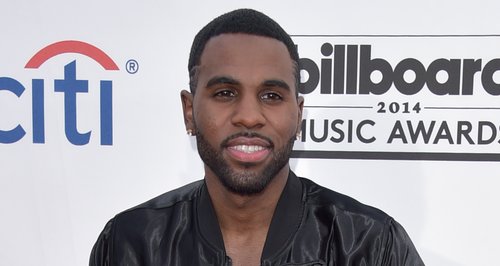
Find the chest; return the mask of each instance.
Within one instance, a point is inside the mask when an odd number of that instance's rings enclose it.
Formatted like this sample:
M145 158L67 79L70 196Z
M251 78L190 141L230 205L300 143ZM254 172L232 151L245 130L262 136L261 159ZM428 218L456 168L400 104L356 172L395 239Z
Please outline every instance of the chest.
M265 232L255 232L255 233L244 235L234 235L232 236L224 235L224 244L227 255L231 258L231 264L235 266L255 266L260 265L260 260L264 246L266 236Z

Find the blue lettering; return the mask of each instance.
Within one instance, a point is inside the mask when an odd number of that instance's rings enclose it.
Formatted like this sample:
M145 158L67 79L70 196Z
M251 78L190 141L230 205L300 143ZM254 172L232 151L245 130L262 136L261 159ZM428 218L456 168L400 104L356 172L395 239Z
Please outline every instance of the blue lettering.
M100 89L100 116L101 122L100 120L101 132L101 145L113 145L112 110L112 81L101 81Z
M32 79L32 113L33 121L32 119L33 133L33 143L45 143L44 110L44 80L40 79Z
M54 85L55 92L64 92L65 127L66 138L74 145L83 145L88 144L91 132L79 133L77 129L76 104L76 94L79 92L88 93L88 80L76 80L76 61L73 61L65 66L64 75L64 80L55 80Z
M18 124L14 129L10 130L0 130L0 143L8 144L16 142L23 138L26 133L22 126ZM21 96L25 89L21 83L14 79L6 77L0 77L0 90L6 90L14 93L17 97Z

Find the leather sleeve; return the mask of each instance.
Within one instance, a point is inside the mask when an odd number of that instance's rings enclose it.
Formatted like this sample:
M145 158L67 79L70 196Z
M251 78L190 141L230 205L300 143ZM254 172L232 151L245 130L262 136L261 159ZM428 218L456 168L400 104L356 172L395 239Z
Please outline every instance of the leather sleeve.
M105 226L98 238L92 249L90 257L89 266L111 266L112 241L112 237L113 225L114 221L112 218Z
M377 263L377 265L386 266L418 266L425 265L419 255L417 251L410 238L402 226L394 220L392 218L388 226L388 230L386 239L381 251L380 263Z

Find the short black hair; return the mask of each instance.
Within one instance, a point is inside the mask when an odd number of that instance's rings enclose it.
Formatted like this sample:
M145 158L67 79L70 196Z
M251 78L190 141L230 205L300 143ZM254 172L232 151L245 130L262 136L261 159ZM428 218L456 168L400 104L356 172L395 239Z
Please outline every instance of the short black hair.
M242 33L272 38L284 43L294 64L295 90L298 95L298 86L300 78L298 65L299 59L297 49L291 38L279 24L263 13L250 9L238 9L227 13L226 13L214 19L199 31L195 37L191 48L188 67L190 82L189 84L191 93L194 93L197 85L197 67L200 63L200 59L206 44L210 39L219 35L227 33Z

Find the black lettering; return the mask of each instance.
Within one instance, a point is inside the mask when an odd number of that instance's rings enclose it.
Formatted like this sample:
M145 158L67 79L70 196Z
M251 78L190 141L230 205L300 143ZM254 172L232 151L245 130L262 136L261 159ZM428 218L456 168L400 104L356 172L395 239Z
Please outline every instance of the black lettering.
M303 82L301 81L299 84L299 92L303 94L308 94L315 90L319 82L319 71L318 67L313 60L312 60L308 58L300 58L299 61L299 69L300 71L304 70L308 72L308 77L307 81Z
M415 144L421 135L425 144L428 144L434 127L436 122L437 121L431 121L430 125L428 130L427 131L423 121L419 121L417 126L415 130L413 128L412 121L407 121L407 123L409 130L410 137L411 139L413 144Z
M357 80L358 58L358 46L356 45L348 45L347 50L347 64L346 89L346 93L349 94L357 94Z
M307 122L304 118L304 120L302 120L301 125L301 131L300 135L301 137L301 141L304 142L306 141L307 123Z
M458 121L457 128L457 144L461 144L462 142L462 137L464 137L470 145L471 144L475 144L471 137L470 138L470 133L472 129L472 126L470 122L466 121Z
M334 73L334 78L333 83L334 89L334 94L344 94L344 84L345 66L344 68L345 60L345 45L335 45L334 48L334 65L333 69Z
M310 135L311 139L315 142L321 142L325 141L328 136L328 120L324 120L323 129L323 135L320 137L319 138L315 136L315 125L314 127L315 120L310 120Z
M339 143L342 142L345 136L344 132L338 127L337 126L337 125L341 125L345 122L343 120L337 119L331 123L331 127L333 131L339 135L338 139L332 136L330 139L331 141L335 143Z
M413 95L419 92L423 87L425 83L425 77L426 71L424 65L416 59L412 58L408 58L403 60L395 67L394 72L394 84L396 88L400 92L405 95ZM413 71L415 74L415 79L413 82L409 83L404 79L404 75L407 71Z
M476 60L472 59L464 59L463 64L462 88L462 95L472 95L473 93L474 76L477 72L481 71L481 67L482 63L481 59Z
M353 131L353 122L352 120L348 120L348 143L352 143L353 137L352 133Z
M321 94L331 94L332 80L332 59L321 59L321 77L320 90ZM324 43L321 48L321 53L325 56L329 56L333 53L333 48L331 44L329 43Z
M405 144L407 144L408 143L406 137L400 121L399 120L395 122L394 126L390 135L388 141L389 144L393 142L394 139L401 139L401 141Z
M356 129L356 133L357 137L361 142L366 143L373 143L376 139L376 138L372 136L371 138L365 138L362 134L362 129L365 125L369 125L374 126L375 124L375 122L371 120L362 120L358 125Z
M493 142L496 138L497 133L496 128L494 124L488 121L479 121L478 124L478 144L484 145L485 144L489 144ZM489 138L488 139L484 139L484 127L489 127L491 130L491 134Z
M500 70L500 59L493 59L485 65L481 76L482 84L485 91L492 95L496 96L500 95L500 84L496 83L493 79L493 76L495 72Z
M437 144L439 141L443 139L448 140L449 144L454 144L453 137L452 139L451 133L448 126L446 121L443 121L441 124L440 128L438 130L435 138L433 144Z
M428 68L426 78L428 87L430 91L437 95L459 95L460 91L459 85L460 85L460 59L437 59L430 64ZM448 79L443 83L437 82L437 73L440 71L445 71L448 75Z
M371 45L361 45L360 72L359 82L360 84L360 94L374 94L379 95L383 94L389 90L392 84L393 78L393 71L391 66L386 60L378 58L371 59ZM374 71L380 71L382 75L382 78L380 82L376 84L372 82L371 77L371 73Z

